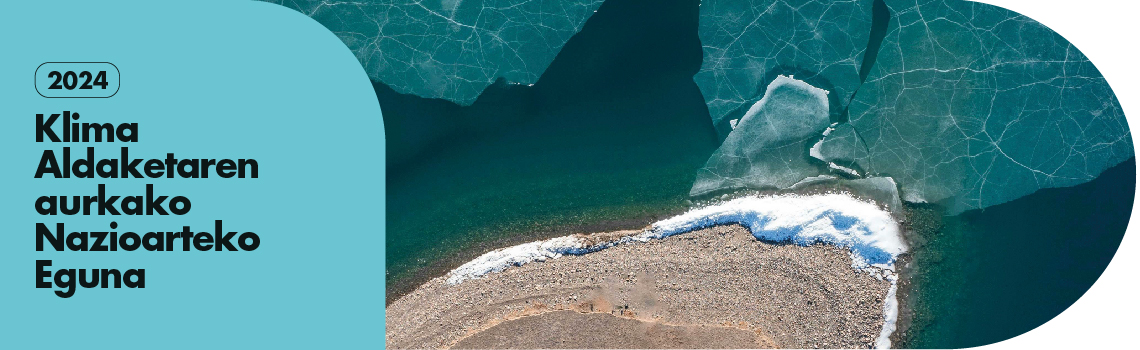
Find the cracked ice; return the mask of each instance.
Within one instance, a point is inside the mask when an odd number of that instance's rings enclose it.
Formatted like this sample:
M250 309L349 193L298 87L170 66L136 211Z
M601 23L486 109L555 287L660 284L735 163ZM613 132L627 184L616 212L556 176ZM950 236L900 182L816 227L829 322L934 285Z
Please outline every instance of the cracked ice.
M342 1L270 0L299 11L313 18L335 33L352 50L372 79L386 83L398 92L417 95L422 97L447 99L465 105L472 103L484 89L500 77L514 83L527 84L534 83L570 37L579 31L585 22L601 4L602 0L567 1L545 0L482 0L396 1L388 0Z

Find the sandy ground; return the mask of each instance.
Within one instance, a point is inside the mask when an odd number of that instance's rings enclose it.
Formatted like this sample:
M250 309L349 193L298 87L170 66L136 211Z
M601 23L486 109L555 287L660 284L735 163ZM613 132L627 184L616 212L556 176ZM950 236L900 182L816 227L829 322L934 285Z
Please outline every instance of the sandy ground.
M758 242L742 226L732 225L701 230L643 243L621 245L589 254L527 264L454 285L445 283L446 275L432 280L389 305L386 319L388 348L684 348L738 347L828 348L871 348L883 324L882 303L890 284L852 268L848 250L824 245L806 247Z
M758 344L758 334L747 329L724 326L685 326L671 325L602 313L585 313L574 311L554 311L504 322L463 339L452 348L463 349L636 349L648 348L657 349L682 348L729 349L771 347L770 343ZM527 337L518 337L525 333Z

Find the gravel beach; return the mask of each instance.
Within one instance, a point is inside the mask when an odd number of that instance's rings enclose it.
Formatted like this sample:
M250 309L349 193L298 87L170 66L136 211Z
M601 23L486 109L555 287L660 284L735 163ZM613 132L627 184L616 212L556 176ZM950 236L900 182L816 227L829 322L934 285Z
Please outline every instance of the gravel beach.
M729 224L642 243L623 244L593 253L525 264L455 285L446 284L446 275L434 279L392 303L386 310L386 345L390 348L735 348L872 348L883 326L883 301L891 283L851 267L850 253L845 249L827 245L802 246L759 242L743 226ZM603 238L621 233L602 233Z

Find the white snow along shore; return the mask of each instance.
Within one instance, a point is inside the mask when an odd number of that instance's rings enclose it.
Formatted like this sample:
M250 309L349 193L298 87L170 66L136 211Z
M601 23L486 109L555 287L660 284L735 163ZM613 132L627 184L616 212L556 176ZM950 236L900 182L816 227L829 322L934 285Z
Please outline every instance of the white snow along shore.
M454 284L531 262L558 258L564 255L579 255L597 251L619 244L643 242L719 225L738 224L747 227L758 240L773 242L789 242L803 246L815 244L830 244L850 249L853 267L892 282L890 288L884 299L884 325L876 344L876 348L890 348L889 337L896 327L898 304L896 299L897 277L894 264L899 255L908 251L896 222L888 211L874 203L860 200L846 194L750 196L691 210L683 214L654 223L649 230L614 241L592 244L578 236L571 235L523 244L491 251L449 272L447 283Z

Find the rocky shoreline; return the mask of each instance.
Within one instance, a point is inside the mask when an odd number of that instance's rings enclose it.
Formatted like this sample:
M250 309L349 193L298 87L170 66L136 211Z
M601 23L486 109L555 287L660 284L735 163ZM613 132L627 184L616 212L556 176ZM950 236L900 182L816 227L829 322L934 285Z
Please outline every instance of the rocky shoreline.
M389 348L515 347L560 348L608 347L621 348L716 347L708 339L725 339L724 347L847 348L872 348L884 325L883 307L891 282L851 266L851 251L831 245L772 244L756 240L744 226L726 224L651 241L619 245L589 254L569 256L517 266L458 284L448 284L445 276L437 277L388 305L386 344ZM553 321L564 334L541 336L525 330L551 326ZM657 332L660 336L611 332L615 327ZM599 237L610 237L616 233L602 233ZM567 317L566 311L582 317ZM751 343L739 343L750 336Z

